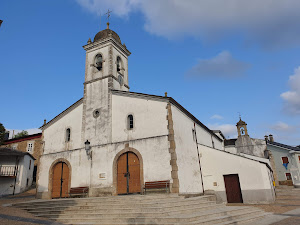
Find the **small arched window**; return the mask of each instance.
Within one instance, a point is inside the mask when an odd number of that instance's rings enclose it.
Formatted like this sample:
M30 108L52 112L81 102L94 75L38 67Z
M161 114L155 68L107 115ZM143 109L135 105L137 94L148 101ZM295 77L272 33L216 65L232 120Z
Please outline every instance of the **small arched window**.
M134 125L133 115L129 114L131 115L128 115L127 120L127 126L129 130L132 129L133 129Z
M71 131L70 128L67 128L66 131L66 142L69 142L70 140Z
M103 55L99 54L97 56L96 54L95 60L95 64L96 68L100 71L102 69L102 65L103 61L102 56Z
M118 55L117 60L117 72L121 71L121 59Z

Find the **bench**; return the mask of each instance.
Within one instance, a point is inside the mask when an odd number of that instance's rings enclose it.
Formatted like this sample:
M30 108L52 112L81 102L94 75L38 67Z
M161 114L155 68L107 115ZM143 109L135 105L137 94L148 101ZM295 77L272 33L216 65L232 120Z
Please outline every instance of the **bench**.
M84 196L86 197L88 195L89 187L73 187L75 188L70 188L69 195L71 197L79 196L78 197Z
M149 189L165 189L167 193L169 193L170 181L171 180L165 180L161 181L157 181L145 182L144 191L145 189L145 193L146 195L146 190Z

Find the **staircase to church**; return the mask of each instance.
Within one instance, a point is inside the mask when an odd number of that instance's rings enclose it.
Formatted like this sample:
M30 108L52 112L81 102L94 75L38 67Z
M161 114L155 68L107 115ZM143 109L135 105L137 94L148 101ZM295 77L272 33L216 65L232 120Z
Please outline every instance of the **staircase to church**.
M141 195L119 196L109 197L83 198L48 200L38 200L22 203L15 204L12 206L24 209L37 216L47 218L63 224L84 224L121 225L145 224L149 225L170 224L231 224L256 224L254 223L270 214L254 207L234 206L227 206L224 204L217 204L214 200L214 196L205 196L186 198L176 195L148 194L150 195Z

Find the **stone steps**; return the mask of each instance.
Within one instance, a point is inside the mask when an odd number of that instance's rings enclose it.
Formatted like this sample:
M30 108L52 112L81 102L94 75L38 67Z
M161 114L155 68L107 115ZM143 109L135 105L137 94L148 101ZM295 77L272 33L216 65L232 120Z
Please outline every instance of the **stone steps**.
M256 213L258 214L254 215L245 216L241 218L236 219L233 221L228 221L220 223L216 223L219 225L230 225L232 224L237 225L242 224L247 225L251 225L256 224L256 221L267 216L271 215L273 214L267 213Z
M181 196L170 194L160 195L149 195L117 196L93 198L47 200L39 200L22 203L17 203L12 206L24 209L37 216L47 218L65 224L95 224L112 225L135 224L148 225L153 224L157 225L162 224L182 224L186 225L191 224L242 224L248 221L254 221L258 218L264 217L266 213L258 208L238 206L227 206L223 204L216 204L214 196L201 196L189 198L185 198Z
M68 200L64 200L60 201L56 200L52 201L31 201L30 204L25 203L21 203L15 204L16 207L23 208L37 207L47 205L52 207L59 206L71 206L75 205L88 206L93 206L101 204L111 205L115 205L116 204L125 206L130 205L138 205L136 204L142 205L165 204L172 204L184 199L184 197L157 198L153 199L146 198L144 199L130 198L129 195L127 201L125 198L119 199L103 199L101 198L89 200L84 199ZM209 201L210 197L204 196L200 196L202 197L189 198L184 200L190 201L198 201L199 199L203 201Z
M91 207L87 208L79 206L80 207L73 207L65 209L63 207L60 209L48 207L40 208L36 209L36 208L27 209L29 212L38 215L47 211L48 214L60 214L63 209L65 214L71 214L80 211L82 214L82 212L87 213L99 213L100 210L102 214L103 213L117 213L121 211L125 213L130 213L135 212L142 213L146 212L151 213L159 212L163 213L166 212L170 212L185 211L194 209L201 210L218 207L212 202L207 202L205 203L195 203L187 205L181 205L179 204L175 206L161 207L129 208L119 208L119 206L109 207L101 206L103 207Z
M66 218L60 218L56 220L61 223L68 224L101 224L105 225L112 224L167 224L216 224L229 221L232 222L236 220L242 221L243 220L248 220L258 216L258 211L250 212L242 210L238 210L235 212L230 212L232 213L224 212L212 213L207 215L203 214L196 214L192 216L188 217L161 217L159 218L142 216L133 218L134 217L116 218L111 219L105 218L92 218L88 217L84 219ZM265 214L263 212L259 212L261 217Z

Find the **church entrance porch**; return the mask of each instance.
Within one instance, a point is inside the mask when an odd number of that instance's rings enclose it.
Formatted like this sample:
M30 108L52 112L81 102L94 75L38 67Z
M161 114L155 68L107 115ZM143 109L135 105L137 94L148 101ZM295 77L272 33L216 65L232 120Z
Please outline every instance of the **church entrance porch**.
M58 162L53 168L52 188L52 198L55 198L68 197L68 193L69 175L69 168L67 164L63 162Z
M127 152L123 154L118 158L117 167L117 194L121 194L140 193L141 191L140 168L140 165L139 158L132 152Z

